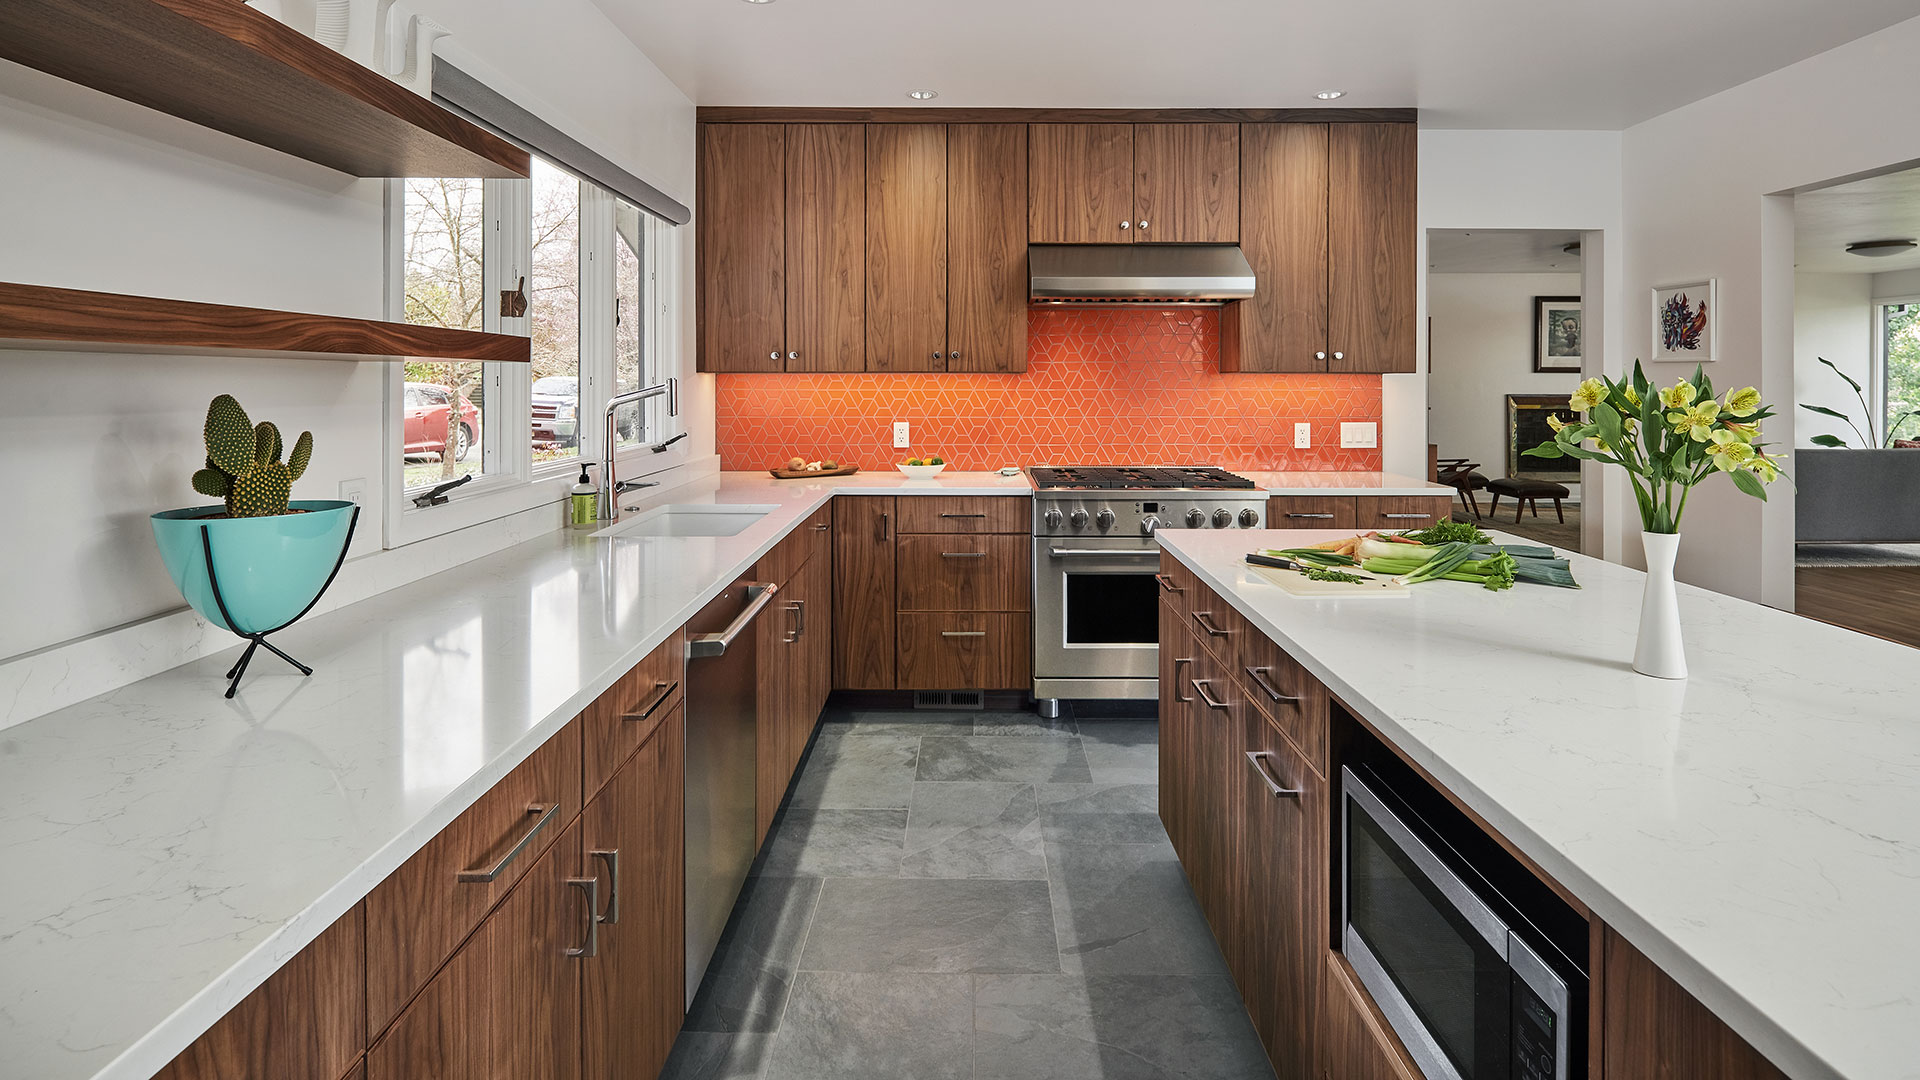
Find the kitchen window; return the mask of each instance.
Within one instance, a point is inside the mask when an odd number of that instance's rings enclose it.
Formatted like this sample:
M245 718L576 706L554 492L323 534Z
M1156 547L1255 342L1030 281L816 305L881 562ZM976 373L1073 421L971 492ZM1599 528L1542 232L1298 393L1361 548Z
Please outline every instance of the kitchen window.
M402 190L402 300L406 323L482 331L483 266L486 254L487 215L482 181L466 179L416 179L405 181ZM487 393L489 381L498 381L500 365L422 360L404 362L400 414L402 484L409 491L460 478L501 472L503 466L497 448L491 449L483 436L492 432L490 401L499 395Z
M1876 402L1878 434L1883 445L1891 445L1893 439L1920 439L1920 416L1911 415L1920 408L1920 298L1880 304L1879 364L1872 390Z
M580 455L582 431L582 285L583 253L582 219L583 181L535 155L531 171L529 319L532 340L530 426L532 460L537 468Z

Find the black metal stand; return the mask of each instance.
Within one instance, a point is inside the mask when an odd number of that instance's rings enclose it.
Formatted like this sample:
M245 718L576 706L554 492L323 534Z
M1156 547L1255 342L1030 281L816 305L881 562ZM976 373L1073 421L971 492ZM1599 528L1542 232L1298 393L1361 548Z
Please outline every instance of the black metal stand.
M234 620L227 608L218 581L209 527L202 523L201 534L209 581L217 606L229 630L249 642L238 661L226 674L229 684L224 696L229 699L234 697L237 687L257 649L262 646L297 669L305 676L313 674L311 669L265 639L269 634L276 633L302 618L311 609L330 586L343 564L357 524L360 509L356 504L350 517L349 528L334 567L316 594L300 612L286 622L265 631L243 632L236 630Z

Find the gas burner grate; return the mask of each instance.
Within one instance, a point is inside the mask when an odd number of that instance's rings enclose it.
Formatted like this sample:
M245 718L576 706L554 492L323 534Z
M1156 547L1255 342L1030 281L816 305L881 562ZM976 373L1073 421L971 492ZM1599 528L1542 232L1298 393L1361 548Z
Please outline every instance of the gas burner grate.
M1044 489L1171 490L1250 490L1256 486L1251 480L1215 467L1095 467L1085 466L1053 467L1035 466L1028 471L1036 487Z

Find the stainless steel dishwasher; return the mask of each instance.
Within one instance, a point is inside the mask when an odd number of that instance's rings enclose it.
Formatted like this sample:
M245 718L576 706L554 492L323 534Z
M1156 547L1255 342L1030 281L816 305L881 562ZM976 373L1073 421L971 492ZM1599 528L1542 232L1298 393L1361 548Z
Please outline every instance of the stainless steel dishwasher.
M688 622L685 704L685 891L686 999L689 1007L705 974L755 854L756 692L758 679L755 619L772 603L777 585L742 580L733 583Z

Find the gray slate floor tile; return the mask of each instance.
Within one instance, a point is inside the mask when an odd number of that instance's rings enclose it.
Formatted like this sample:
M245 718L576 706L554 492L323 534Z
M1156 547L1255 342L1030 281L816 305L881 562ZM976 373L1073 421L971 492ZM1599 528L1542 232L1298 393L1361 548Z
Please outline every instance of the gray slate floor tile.
M1053 719L1044 718L1032 711L983 711L975 714L971 734L982 736L1023 736L1069 737L1078 734L1074 719L1066 715Z
M826 881L800 961L803 971L958 973L1059 971L1061 962L1046 881L837 879Z
M1033 787L1023 783L915 783L900 874L910 878L1046 879L1046 871L1038 810Z
M970 976L958 975L861 974L807 972L796 985L764 1076L766 1080L964 1080L972 1077L973 1009Z
M1092 778L1079 738L1014 738L988 737L928 737L921 740L917 778L922 781L949 781L1055 783L1089 782Z
M1001 975L975 979L976 1078L986 1080L1271 1080L1273 1074L1232 982L1224 976L1133 976Z
M1063 971L1084 974L1213 974L1225 971L1223 959L1169 843L1093 846L1048 844L1049 883L1062 956Z
M716 1032L771 1032L778 1026L792 981L798 956L821 888L818 878L759 876L747 881L727 932L723 938L684 1025L686 1030Z
M821 738L882 736L917 737L928 735L967 735L973 733L977 713L969 711L835 709L826 714L821 725Z
M814 809L844 809L907 808L915 775L919 738L896 736L874 736L821 740L793 789L789 806Z
M1084 751L1093 781L1106 784L1157 784L1159 779L1158 762L1158 724L1152 720L1082 720L1079 724Z
M1167 839L1158 811L1157 784L1095 784L1040 784L1036 790L1044 836L1048 843L1104 844L1161 843Z
M770 877L897 876L903 849L908 813L906 809L862 810L814 810L789 808L775 826L756 874Z

